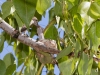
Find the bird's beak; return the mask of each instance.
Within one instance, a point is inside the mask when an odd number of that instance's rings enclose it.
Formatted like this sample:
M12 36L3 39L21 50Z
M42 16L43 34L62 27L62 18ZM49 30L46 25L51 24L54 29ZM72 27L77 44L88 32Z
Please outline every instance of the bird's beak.
M31 20L30 25L34 24L34 22L35 21Z

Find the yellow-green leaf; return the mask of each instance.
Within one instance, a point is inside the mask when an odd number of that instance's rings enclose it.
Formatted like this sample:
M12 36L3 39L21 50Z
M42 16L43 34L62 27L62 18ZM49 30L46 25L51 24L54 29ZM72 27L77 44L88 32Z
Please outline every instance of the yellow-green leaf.
M43 15L46 10L51 6L51 0L38 0L37 3L36 9L39 14Z

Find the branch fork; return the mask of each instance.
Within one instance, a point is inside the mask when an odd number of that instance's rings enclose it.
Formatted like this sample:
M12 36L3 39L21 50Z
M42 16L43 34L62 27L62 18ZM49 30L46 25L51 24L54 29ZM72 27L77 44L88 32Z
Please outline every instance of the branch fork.
M29 37L26 37L20 34L19 31L18 31L15 29L1 18L0 19L0 28L1 28L6 32L13 37L15 36L16 39L22 43L27 45L33 48L38 52L41 50L44 52L46 52L52 54L58 54L60 51L56 49L45 46L41 41L35 42L37 41ZM18 34L17 38L15 35L16 34L17 35Z

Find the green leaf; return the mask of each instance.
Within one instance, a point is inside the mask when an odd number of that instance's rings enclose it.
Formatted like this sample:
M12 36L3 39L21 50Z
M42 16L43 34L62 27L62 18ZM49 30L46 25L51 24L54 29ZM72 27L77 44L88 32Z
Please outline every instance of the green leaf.
M44 37L48 39L49 37L49 39L53 39L56 40L58 36L58 32L55 26L53 25L52 25L45 31L44 36Z
M19 27L22 27L24 25L21 19L17 13L15 11L14 13L14 17L15 17Z
M20 66L25 60L26 55L24 51L23 50L23 44L21 43L19 43L16 49L16 55L18 59L18 66Z
M30 37L33 37L37 32L37 27L35 26L33 26L30 31L31 35L30 33Z
M77 57L79 52L80 50L81 52L81 44L79 40L80 39L76 39L75 48L74 52L75 50L75 57Z
M24 53L26 52L21 51L20 53L19 51L17 58L18 56L18 67L26 60L24 59L28 56Z
M70 32L68 30L68 28L65 22L62 20L60 23L59 27L65 31L66 33Z
M93 61L92 57L91 56L88 62L87 73L85 74L90 75L91 73L91 72Z
M21 72L16 72L12 75L19 75L20 73ZM22 75L23 75L23 74L22 73Z
M10 35L5 32L3 32L3 35L8 44L11 45L11 43L15 41L15 39L10 36Z
M92 2L85 1L81 2L81 3L78 8L78 9L77 13L78 12L81 14L87 14L88 10L89 10L90 4Z
M88 32L88 35L87 35L92 43L93 47L92 45L92 50L97 51L98 49L98 47L100 44L99 40L100 42L100 38L97 37L96 32L96 22L92 24L91 27ZM98 23L97 22L97 24L98 24ZM98 31L97 30L97 32L98 32ZM99 35L99 34L98 33L98 35Z
M19 43L17 47L16 48L16 55L18 59L18 66L19 66L24 62L26 57L28 56L29 52L29 46L26 45L22 43Z
M91 4L91 2L85 1L83 1L78 7L78 11L76 12L80 13L80 14L82 18L87 24L88 25L89 25L95 20L92 18L87 14Z
M50 70L47 74L48 75L54 75L54 69Z
M100 18L100 11L99 8L100 10L100 5L97 4L99 3L93 2L92 2L88 12L88 15L95 19Z
M36 9L39 14L43 15L46 10L51 6L51 0L38 0L37 3Z
M97 2L100 6L100 0L95 0L95 2Z
M26 45L22 43L19 43L16 49L17 54L18 53L22 51L26 53L27 56L29 53L29 46Z
M4 74L9 75L13 75L13 74L16 69L16 65L14 63L13 65L9 65L6 70L6 73Z
M62 17L64 16L62 16L62 12L63 8L62 10L63 7L61 3L60 2L56 2L54 7L54 11L55 15Z
M84 53L82 55L82 59L81 57L78 67L78 69L79 75L90 75L91 74L91 70L93 62L93 60L92 56L90 57Z
M0 52L2 52L4 45L5 37L2 35L0 35Z
M27 56L29 53L29 46L28 46L24 44L23 45L23 50Z
M40 21L42 17L42 15L41 15L36 11L34 16L38 18L38 21Z
M49 11L49 21L51 21L54 17L55 16L54 9L52 7Z
M32 1L34 0L13 0L13 3L18 14L21 19L25 24L28 28L30 23L30 22L35 13L35 9L37 0Z
M92 69L91 71L91 75L98 75L98 71L97 73L96 69Z
M99 39L100 37L100 21L96 21L95 25L96 23L96 34Z
M41 53L37 53L37 56L40 62L44 64L47 64L52 62L53 60L53 58L51 54L43 52L39 52Z
M59 64L59 68L62 74L63 75L72 75L73 72L75 68L75 61L71 58Z
M77 15L74 15L74 19L73 26L76 32L80 35L81 35L82 27L82 23L83 25L82 20L82 19L80 15L79 14L75 14Z
M11 1L7 1L3 3L1 7L2 9L2 14L3 12L2 18L4 19L9 15L12 13L11 7L13 6Z
M69 45L65 48L58 54L56 59L58 60L59 59L67 55L71 52L72 52L72 46Z
M15 60L14 56L10 53L9 53L5 55L3 59L5 63L6 67L8 67L10 65L14 64L14 60Z
M38 68L34 68L32 64L32 63L27 67L26 67L24 71L24 75L36 75L37 70L36 69ZM30 66L31 66L31 67L30 68Z
M3 60L0 60L0 75L4 75L6 71L6 66Z
M78 6L73 6L70 11L71 14L74 15L76 14L78 10Z

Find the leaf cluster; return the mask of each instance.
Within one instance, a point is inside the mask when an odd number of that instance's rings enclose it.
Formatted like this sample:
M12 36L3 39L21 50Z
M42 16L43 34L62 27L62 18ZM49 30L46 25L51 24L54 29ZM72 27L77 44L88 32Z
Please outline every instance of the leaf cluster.
M95 61L93 56L94 56L99 59L100 59L100 9L99 11L100 5L100 1L98 0L12 0L10 1L11 0L4 2L1 7L0 17L1 17L8 23L15 28L18 29L24 25L29 29L29 25L31 20L34 16L41 20L42 16L44 16L46 12L46 10L48 10L49 16L49 22L45 29L44 30L44 35L46 39L51 39L56 40L58 49L61 51L56 57L58 67L60 71L60 75L99 75L100 71L100 61ZM36 55L35 51L34 51L29 47L19 42L15 39L13 38L3 31L4 32L0 33L0 52L2 52L4 47L4 42L7 41L7 43L13 47L15 53L15 57L12 54L6 54L6 55L3 60L0 60L0 75L13 75L11 74L18 75L34 75L39 74L38 72L42 73L41 68L43 68L43 64L40 63L37 58ZM46 64L47 71L47 75L54 75L54 64ZM36 29L37 28L33 27L31 33L29 30L30 37L33 37L35 34L36 36ZM25 64L24 65L20 71L21 72L17 72L16 70L21 64ZM45 60L47 63L47 58L49 58L50 57L46 57L46 60L44 58L43 63ZM23 67L25 68L23 73ZM51 5L53 6L51 9ZM15 61L15 59L16 58L17 61ZM54 7L53 5L54 3Z

